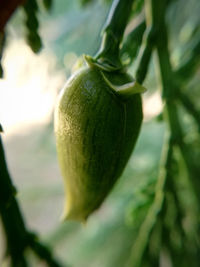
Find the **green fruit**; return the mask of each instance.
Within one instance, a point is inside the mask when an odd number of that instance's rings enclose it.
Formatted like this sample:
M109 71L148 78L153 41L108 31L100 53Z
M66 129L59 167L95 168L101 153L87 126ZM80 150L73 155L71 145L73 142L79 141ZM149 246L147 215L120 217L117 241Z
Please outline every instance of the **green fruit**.
M55 111L55 132L58 157L65 186L66 194L66 203L63 218L76 220L85 221L90 214L99 207L121 174L131 154L138 136L142 120L142 112L141 97L138 92L142 92L144 88L134 81L131 76L125 73L104 71L90 62L89 66L83 68L74 74L68 81L61 93Z

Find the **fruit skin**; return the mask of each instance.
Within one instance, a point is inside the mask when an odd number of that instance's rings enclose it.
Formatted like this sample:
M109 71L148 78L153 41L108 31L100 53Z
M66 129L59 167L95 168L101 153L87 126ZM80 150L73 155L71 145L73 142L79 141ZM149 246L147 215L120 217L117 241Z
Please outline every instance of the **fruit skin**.
M90 214L99 207L121 174L132 152L138 136L142 120L142 107L140 94L135 94L124 97L116 92L110 87L99 69L94 67L89 66L80 70L71 77L64 88L61 92L55 111L55 130L58 158L64 182L66 194L66 203L63 215L63 219L70 219L74 220L85 221ZM133 81L132 77L125 73L104 73L113 84L125 84Z

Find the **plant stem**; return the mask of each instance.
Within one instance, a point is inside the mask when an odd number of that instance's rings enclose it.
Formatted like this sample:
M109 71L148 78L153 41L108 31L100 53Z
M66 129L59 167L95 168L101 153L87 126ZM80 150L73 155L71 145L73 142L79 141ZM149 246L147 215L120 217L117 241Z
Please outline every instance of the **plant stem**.
M151 58L152 52L155 46L157 39L158 30L157 21L159 21L160 17L159 7L160 9L163 3L162 1L158 1L157 5L158 11L156 8L152 8L151 1L152 0L146 0L145 5L146 24L147 26L143 39L143 44L140 50L139 55L139 62L136 73L136 79L139 83L143 83L147 73L149 64Z
M163 9L159 8L160 20L157 26L159 32L162 32L162 34L159 34L157 39L156 46L158 58L158 62L160 73L160 78L161 84L163 91L163 97L165 101L166 105L166 110L165 108L167 122L168 122L174 145L178 145L179 147L187 168L190 172L190 181L199 203L200 203L200 197L199 192L200 184L199 175L197 175L197 169L191 160L191 152L189 148L184 141L184 136L181 124L178 116L176 96L176 93L179 89L176 80L174 72L173 72L168 49L168 41L166 25L165 20L165 9L163 5ZM152 8L157 8L158 4L157 0L152 0ZM164 0L162 1L158 1L163 3L164 3Z
M200 113L196 108L192 102L187 95L179 90L178 95L177 94L178 98L178 99L188 112L189 113L190 113L196 122L196 123L198 127L199 132L200 134Z
M158 177L158 181L156 186L155 197L154 201L148 212L146 217L141 227L138 235L133 247L133 252L128 266L132 266L137 267L142 266L142 258L147 248L148 242L160 211L165 212L163 207L165 196L166 186L173 186L173 190L175 190L174 186L172 169L173 151L173 146L178 145L185 161L188 170L192 168L189 158L188 149L184 142L182 128L178 116L176 99L175 95L177 90L177 85L174 78L174 73L172 69L168 48L168 42L167 31L165 21L165 14L167 3L167 1L147 0L147 22L148 30L146 40L146 44L143 50L136 76L138 81L141 83L146 75L147 69L146 62L149 63L150 57L154 45L157 51L159 72L160 76L159 75L163 91L163 98L166 104L165 109L170 132L170 138L168 144L165 145L163 157L161 162L160 173ZM178 223L180 227L180 232L182 240L184 239L184 230L182 224L182 213L179 213ZM169 188L170 192L172 192L175 202L179 204L178 196L173 194L176 192ZM194 180L192 181L194 189L198 184Z
M192 52L190 56L178 69L175 73L178 78L179 78L182 83L185 83L191 76L196 70L200 63L200 42L199 39L191 49L191 53Z
M124 54L128 54L129 58L129 60L128 64L130 65L135 58L139 48L141 45L144 32L146 28L146 23L144 19L128 34L123 43L123 45L120 51L120 56L122 56Z
M1 137L0 138L0 168L1 172L0 179L0 209L2 221L6 235L7 241L7 252L10 254L13 266L17 266L23 262L22 266L26 266L24 257L23 253L26 245L26 232L24 222L18 205L15 198L15 191L13 186L11 180L6 163Z
M33 233L29 233L29 246L36 255L37 256L48 264L49 267L61 267L60 263L57 262L57 260L55 260L51 252L48 247L41 243L38 239L37 235L36 235ZM67 267L67 265L64 266Z
M188 80L195 72L200 63L200 41L198 40L191 50L192 52L191 56L175 71L175 77L177 77L177 81L179 86L177 89L177 98L187 111L192 115L195 120L198 127L200 134L200 112L196 109L194 104L186 94L180 89L181 87L185 87L185 82L186 84Z
M7 247L7 253L10 257L11 265L13 267L24 267L28 266L24 255L25 249L29 247L36 252L39 257L46 261L47 266L53 267L57 267L62 266L54 260L48 248L43 245L34 239L30 239L30 233L27 229L20 209L17 200L15 196L16 192L11 180L6 162L2 141L0 135L0 171L1 169L0 178L0 213L4 230L5 232ZM2 132L2 127L0 127L0 128Z
M104 63L104 62L116 67L117 68L121 68L122 66L119 56L119 47L123 37L124 31L131 13L132 8L133 0L114 0L110 10L109 13L107 21L104 27L102 40L100 48L96 56L96 58L99 62Z
M158 58L159 80L161 81L161 85L163 93L163 98L166 104L166 110L168 122L172 136L173 142L175 143L179 143L180 146L183 145L183 134L181 126L179 120L177 110L177 104L175 100L176 86L174 82L174 75L171 64L170 59L168 48L168 39L166 26L165 22L165 18L166 0L161 1L151 0L152 19L155 24L155 28L157 29L156 46L157 54ZM158 19L157 14L159 14Z
M136 73L136 80L140 83L142 84L146 76L148 69L149 64L151 57L154 45L154 41L153 43L152 40L154 35L154 31L153 27L148 27L144 35L143 45L142 46L139 53L139 62L138 67Z
M137 267L141 266L142 257L147 245L150 235L155 224L158 216L162 208L163 203L165 195L165 193L164 189L166 180L169 178L170 174L169 169L170 171L172 160L172 155L173 149L172 145L171 138L166 138L168 139L165 143L163 147L163 149L160 168L157 182L155 191L155 195L153 203L150 208L140 229L139 233L132 249L131 257L129 261L127 266L132 266Z

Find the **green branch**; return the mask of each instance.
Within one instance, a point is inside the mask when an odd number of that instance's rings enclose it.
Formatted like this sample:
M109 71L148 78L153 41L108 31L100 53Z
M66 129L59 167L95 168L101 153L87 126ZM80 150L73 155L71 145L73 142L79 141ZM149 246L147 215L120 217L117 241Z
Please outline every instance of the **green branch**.
M165 101L165 109L169 126L174 144L178 144L179 146L183 146L183 133L181 125L178 116L176 99L175 94L176 96L176 87L174 75L171 64L170 59L168 47L168 41L167 30L165 22L165 12L167 1L163 0L164 1L159 1L160 7L157 0L151 0L152 5L151 9L155 12L152 11L152 20L156 23L155 27L157 30L156 46L158 67L159 71L159 80L161 83L163 94L163 98ZM154 18L158 11L159 7L159 19Z
M127 55L128 53L129 60L128 64L130 65L135 58L137 54L138 50L141 45L143 37L144 32L146 28L146 23L144 19L143 19L126 37L123 42L123 45L120 51L120 56Z
M177 93L177 97L178 99L188 112L189 113L190 113L196 122L196 123L198 127L199 132L200 134L200 114L199 109L198 111L194 105L187 95L179 90L178 95Z
M184 85L188 80L195 72L200 64L200 41L198 40L191 50L192 51L191 55L187 61L186 61L175 71L174 75L176 78L178 85L179 85L177 89L177 99L184 107L187 111L194 119L195 120L198 127L200 133L200 113L196 108L194 104L190 99L180 88L184 86Z
M147 73L149 64L154 46L154 37L155 32L153 27L148 27L145 32L144 37L143 44L140 50L138 58L139 58L139 61L136 73L136 79L139 83L143 83Z
M198 40L191 49L191 54L189 58L181 65L175 73L176 76L180 79L182 83L187 81L195 71L196 71L200 64L200 40Z
M170 128L171 133L174 144L178 145L182 154L184 160L188 170L188 174L190 172L191 179L190 180L193 186L194 191L200 204L200 196L198 190L200 184L199 175L197 175L197 169L191 161L191 152L189 148L184 141L184 136L181 124L178 116L177 105L176 94L179 90L174 72L173 72L168 49L168 42L167 31L165 21L165 9L159 9L161 15L159 23L157 27L162 34L157 35L159 38L156 43L156 47L158 56L158 63L160 72L160 76L159 80L161 81L161 85L163 89L163 97L165 101L166 105L166 112L168 124ZM156 0L152 0L152 5L157 7L158 5Z
M144 34L143 39L143 43L138 56L139 60L137 61L139 61L136 73L136 79L139 83L143 83L147 73L149 64L152 54L152 52L155 46L157 41L157 37L160 32L158 32L158 23L160 19L160 14L159 10L163 5L163 1L158 1L157 6L152 9L151 2L151 0L147 0L145 4L146 8L145 9L146 15L145 13L146 19L146 23L147 27Z
M179 147L187 168L192 172L191 179L191 184L193 185L193 189L199 199L198 189L200 185L199 179L197 179L197 173L191 161L191 152L184 141L184 136L181 124L178 116L177 103L178 87L174 72L173 73L168 47L168 41L167 28L165 22L165 14L167 5L167 1L147 0L147 11L146 15L148 28L145 39L146 41L141 51L139 66L137 70L136 78L139 82L143 81L146 75L153 48L156 48L159 73L159 80L161 84L163 94L163 98L165 102L165 111L166 119L168 123L170 132L170 138L168 143L164 147L164 151L162 159L157 183L155 193L155 199L146 216L140 228L139 233L133 247L130 260L128 266L140 267L144 263L146 254L149 260L151 260L151 256L147 251L150 245L151 245L150 240L153 230L155 230L159 217L162 218L162 230L166 228L164 221L163 221L166 215L166 209L163 204L168 201L165 196L168 190L172 195L176 204L177 214L177 219L176 223L179 231L183 248L186 239L185 232L182 221L183 221L183 214L181 210L181 204L176 191L176 186L174 180L174 176L172 164L173 158L173 147L178 146ZM182 99L186 106L190 109L190 103L184 99ZM199 118L194 107L191 112L196 116L196 120ZM172 244L170 242L169 247L170 253L173 254L173 248L171 249ZM179 257L183 256L182 251L179 251ZM160 247L160 250L165 243L163 241ZM164 240L173 241L164 237ZM160 256L158 254L155 259Z
M155 195L153 203L150 208L145 219L140 228L136 241L134 243L134 247L133 245L131 256L127 265L128 266L140 267L142 262L142 258L148 243L151 234L154 226L162 209L163 202L165 197L165 191L164 189L166 181L169 177L171 174L170 175L170 170L172 162L172 154L173 150L172 143L169 138L167 142L164 143L163 149L160 167L158 178L155 191Z

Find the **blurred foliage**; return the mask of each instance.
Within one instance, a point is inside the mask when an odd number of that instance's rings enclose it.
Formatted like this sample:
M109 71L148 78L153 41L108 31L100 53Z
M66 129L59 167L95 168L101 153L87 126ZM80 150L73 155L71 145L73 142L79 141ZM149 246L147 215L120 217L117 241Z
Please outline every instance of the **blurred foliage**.
M42 45L40 37L38 33L39 21L38 23L37 14L38 8L36 0L30 0L26 1L23 7L24 7L25 14L26 18L25 24L27 28L27 34L26 36L28 43L33 51L34 52L39 52L40 48L41 50Z
M4 77L3 76L3 69L1 64L1 60L2 58L4 45L5 41L5 37L3 33L0 33L0 78Z
M162 147L164 142L164 132L167 130L161 113L159 122L153 119L144 123L136 148L122 177L99 211L90 218L86 226L79 225L72 222L62 223L47 233L41 232L42 238L52 247L63 262L75 267L134 267L134 264L129 261L134 250L140 228L154 200ZM106 18L111 1L83 0L72 1L68 0L52 1L44 0L43 5L52 12L49 16L41 7L38 13L39 1L28 0L24 8L25 13L19 10L12 18L7 28L8 42L13 39L13 30L19 39L26 33L29 44L34 52L38 52L41 47L40 35L44 44L44 48L53 50L57 58L58 66L65 69L66 74L69 75L73 65L82 53L94 55L99 47L102 27ZM197 246L195 242L199 242L195 235L199 234L199 211L196 197L193 191L189 173L179 150L177 149L172 160L173 178L173 187L169 179L165 186L165 196L163 196L163 205L164 209L156 221L143 256L142 267L167 266L182 267L186 266L199 267ZM184 66L182 71L187 79L183 81L180 91L187 94L186 105L178 110L184 130L184 138L192 149L191 160L195 166L199 166L200 148L199 128L196 123L200 117L196 113L196 122L193 115L187 113L187 107L191 112L192 108L188 103L188 98L196 109L200 111L199 68L197 64L193 75L189 75L194 65L184 65L194 54L199 61L200 19L200 0L178 0L169 2L167 13L167 24L169 28L169 45L172 64L175 70L180 70L180 66ZM144 0L137 0L134 5L132 19L129 25L130 29L124 39L121 51L122 58L132 72L136 69L138 53L144 37L145 28L143 4ZM31 210L34 200L37 204L36 215L41 204L45 207L59 196L64 193L54 184L47 183L41 191L37 188L33 178L31 184L32 188L21 192L20 199L25 208L26 219L30 224ZM41 151L51 164L56 161L54 140L52 134L52 124L46 131L45 137L32 151L36 152ZM155 81L155 75L156 71L152 62L146 82L150 88L145 98L149 97L156 91L158 86ZM157 256L162 242L163 246L159 260ZM52 207L46 217L51 220ZM42 162L39 158L34 165L38 166ZM26 21L24 29L21 17ZM178 227L182 224L185 233ZM196 168L197 173L200 173L200 169ZM51 206L56 210L55 205ZM182 242L187 239L187 243ZM52 197L48 198L49 193Z

